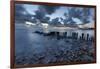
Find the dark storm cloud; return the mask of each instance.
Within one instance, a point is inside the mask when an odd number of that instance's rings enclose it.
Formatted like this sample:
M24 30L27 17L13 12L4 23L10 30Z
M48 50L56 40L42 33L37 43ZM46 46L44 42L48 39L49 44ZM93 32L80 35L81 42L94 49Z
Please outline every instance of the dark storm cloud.
M23 4L16 4L15 7L15 20L21 23L25 23L27 21L34 21L32 20L31 20L31 16L34 16L30 14L29 14L27 10L26 9Z
M59 19L61 18L57 17L53 19L52 19L50 23L50 24L55 25L59 25L60 23Z
M16 4L15 6L15 10L21 12L19 11L24 11L25 10L23 6L24 5Z
M50 19L50 17L46 17L47 14L51 15L53 13L60 7L58 6L47 6L41 5L37 8L39 9L35 11L35 15L34 16L35 18L41 20L39 21L48 22Z
M45 17L45 12L39 9L40 10L35 11L35 13L34 17L38 19L41 19Z
M71 19L73 18L77 18L78 19L83 23L90 23L89 18L90 20L91 13L91 9L89 8L75 8L73 7L68 9L68 13L64 13L64 15L66 19L65 18L64 23L73 23L71 22L76 23Z
M24 9L23 5L19 4L16 4L15 7L15 20L21 22L19 23L24 23L27 18L25 14L22 12L26 12L25 7Z
M15 7L15 14L16 16L20 16L24 14L22 14L25 10L25 9L22 5L16 4Z
M44 22L48 23L50 19L50 17L44 17L42 21L43 22Z
M39 6L42 8L46 11L46 13L50 15L56 11L58 8L59 10L59 6Z

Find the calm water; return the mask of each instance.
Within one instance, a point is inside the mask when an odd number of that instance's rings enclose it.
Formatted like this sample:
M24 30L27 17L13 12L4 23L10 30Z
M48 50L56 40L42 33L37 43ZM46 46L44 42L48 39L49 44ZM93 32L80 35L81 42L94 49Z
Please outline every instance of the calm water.
M55 62L56 58L49 53L50 54L45 53L48 51L49 51L48 49L50 48L50 52L52 50L57 48L58 47L54 48L52 47L57 46L61 47L60 49L64 49L65 48L62 47L66 47L66 48L65 49L70 49L72 45L71 46L69 42L69 45L67 47L65 42L61 40L59 41L55 39L52 39L52 40L48 37L46 37L32 32L36 29L35 28L31 28L26 26L22 24L16 24L15 27L15 50L16 60L16 64L20 64L18 63L25 64L29 64L32 60L32 64L36 63L40 63L35 60L34 59L37 59L33 57L35 56L33 55L40 54L39 56L41 57L41 53L42 54L44 54L49 55L44 58L46 59L41 61L44 63L48 63L50 60L54 60ZM89 33L91 35L89 36L94 36L94 34L93 30L62 30L63 32L66 31L68 32L68 36L69 34L70 36L72 31L80 33L78 34L81 35L81 33L85 33L85 34ZM92 46L91 43L90 45ZM23 58L24 58L25 58L24 60ZM31 57L32 59L30 59ZM23 60L22 62L22 58ZM45 55L42 55L43 56Z

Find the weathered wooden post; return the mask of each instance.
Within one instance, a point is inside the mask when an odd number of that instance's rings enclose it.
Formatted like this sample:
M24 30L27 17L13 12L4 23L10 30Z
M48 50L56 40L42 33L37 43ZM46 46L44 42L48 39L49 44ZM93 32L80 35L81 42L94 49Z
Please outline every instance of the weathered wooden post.
M86 40L88 41L89 39L89 34L87 34L87 36Z
M65 36L67 37L67 32L65 32Z
M90 41L94 41L93 35L92 37L91 35Z
M57 40L59 40L60 39L59 32L55 32L57 33Z
M63 40L65 36L65 32L63 32L62 38Z
M71 38L74 39L75 37L75 33L73 31L72 34Z
M84 40L84 33L82 33L82 40Z
M72 32L72 37L71 35L72 39L77 39L78 37L78 33L74 32Z
M77 41L78 37L78 33L77 32L75 38Z
M64 37L64 32L62 32L62 40Z
M63 31L62 33L61 31L61 39L63 39L64 35Z
M74 36L74 33L72 31L72 36L71 36L73 40Z
M82 40L82 37L80 35L79 39Z
M64 38L66 38L67 33L65 31L64 34Z
M51 33L50 31L51 39L53 39L55 33L54 32L53 30Z

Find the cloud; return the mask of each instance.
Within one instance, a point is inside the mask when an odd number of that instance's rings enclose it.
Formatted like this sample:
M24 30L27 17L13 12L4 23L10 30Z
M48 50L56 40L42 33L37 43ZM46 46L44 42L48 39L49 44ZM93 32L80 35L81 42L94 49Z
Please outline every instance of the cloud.
M48 14L51 15L53 13L60 7L58 6L47 6L41 5L37 8L39 9L35 11L35 15L34 16L35 18L41 20L39 21L43 21L46 20L46 21L50 19L51 18L45 16Z
M58 8L59 10L59 6L39 6L42 8L46 11L46 13L50 15L56 11Z

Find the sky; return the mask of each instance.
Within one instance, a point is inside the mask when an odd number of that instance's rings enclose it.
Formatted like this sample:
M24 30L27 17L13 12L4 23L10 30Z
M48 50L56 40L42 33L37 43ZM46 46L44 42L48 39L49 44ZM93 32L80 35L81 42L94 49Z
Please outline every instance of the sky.
M65 13L69 12L67 10L68 7L60 7L60 8L56 10L53 14L49 15L45 15L48 16L52 19L51 20L57 17L61 17L64 18L64 13L67 12ZM24 4L25 9L29 12L29 13L34 15L36 13L33 13L37 10L38 10L39 5L32 5Z
M74 7L60 6L61 7L55 10L52 14L46 14L45 16L47 16L50 17L50 22L53 19L58 17L61 17L62 18L65 19L64 13L68 13L68 10L69 8L73 8ZM41 6L41 5L32 5L32 4L22 4L23 7L25 8L28 13L32 14L32 15L35 15L35 11L37 11L39 9L39 6ZM93 23L95 21L93 19L94 18L94 9L93 8L91 8L91 16L88 17L88 20L90 20L91 23ZM81 24L83 22L77 18L72 17L72 20L77 22L77 24ZM82 7L80 8L78 7L79 9L82 9ZM42 5L43 6L43 5ZM55 6L54 6L55 7Z

